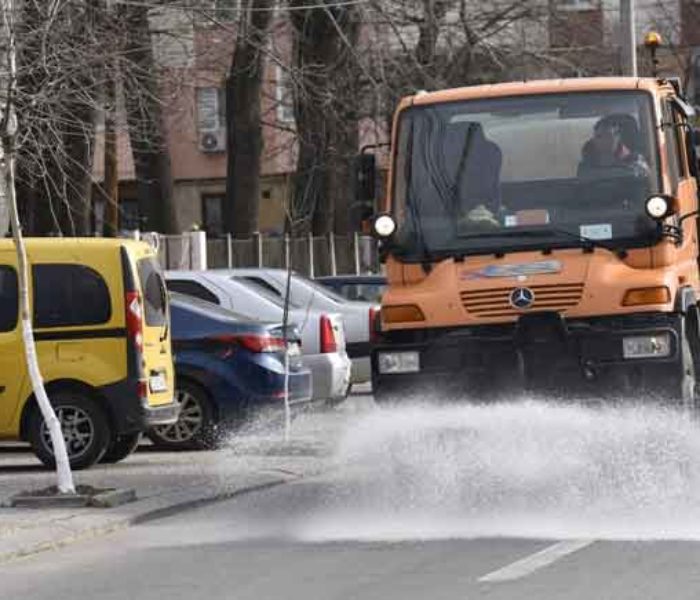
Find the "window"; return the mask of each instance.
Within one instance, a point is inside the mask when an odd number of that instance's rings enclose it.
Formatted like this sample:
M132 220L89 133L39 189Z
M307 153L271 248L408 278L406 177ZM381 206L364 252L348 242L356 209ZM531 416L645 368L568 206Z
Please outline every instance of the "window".
M119 204L120 229L124 231L131 231L140 229L140 225L138 201L132 200L121 200Z
M161 326L165 324L166 320L166 294L159 266L157 262L154 258L146 258L138 261L138 270L141 287L144 298L145 312L145 321L147 326Z
M8 332L14 330L17 324L18 316L18 284L17 273L13 268L5 266L0 266L0 332Z
M225 196L221 194L215 195L202 195L202 209L204 230L211 236L218 236L222 235L224 231L223 222L223 209Z
M100 274L91 268L82 265L64 264L49 264L33 266L34 306L34 323L36 327L53 327L94 325L106 323L111 318L111 302L108 287Z
M666 154L668 161L669 175L673 188L673 193L675 193L679 181L682 176L682 172L681 167L682 163L678 130L675 124L674 112L669 102L665 102L663 106L664 134L666 150Z
M198 127L200 132L206 132L219 131L225 127L225 89L217 87L203 87L196 90L196 95Z
M199 299L218 305L220 305L219 298L213 293L200 284L190 280L167 280L166 283L168 290Z
M277 112L277 120L281 123L294 123L295 119L292 81L287 70L278 65L276 69L276 90Z
M557 10L590 10L594 9L599 8L599 0L557 0L555 4Z

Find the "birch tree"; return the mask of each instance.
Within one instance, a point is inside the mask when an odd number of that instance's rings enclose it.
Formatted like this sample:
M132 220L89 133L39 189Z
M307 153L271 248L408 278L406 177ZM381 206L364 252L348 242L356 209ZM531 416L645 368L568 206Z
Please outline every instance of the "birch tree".
M2 172L2 192L9 206L12 233L17 255L19 290L19 308L26 362L34 394L49 432L56 462L57 486L60 493L68 494L75 493L75 489L66 448L60 423L52 407L45 390L39 367L33 331L29 297L28 275L29 269L27 254L23 239L17 207L15 170L16 166L16 142L18 133L15 102L16 98L17 69L16 62L16 28L15 24L16 8L15 0L1 0L2 14L2 71L0 79L0 96L3 100L0 127L1 148L0 165Z

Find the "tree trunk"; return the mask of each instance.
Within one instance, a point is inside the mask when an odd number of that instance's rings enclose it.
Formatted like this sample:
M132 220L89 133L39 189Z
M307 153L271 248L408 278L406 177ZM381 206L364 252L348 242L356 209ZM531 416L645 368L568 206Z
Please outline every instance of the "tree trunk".
M236 237L249 238L258 228L261 163L263 140L261 117L261 98L265 64L263 50L266 42L274 4L274 0L249 0L239 30L226 85L226 110L227 166L226 197L224 208L225 229Z
M333 232L346 234L350 227L349 211L352 189L351 181L352 159L358 150L357 105L359 101L357 63L352 49L357 45L359 26L353 8L316 8L304 10L299 8L309 4L304 0L293 0L291 4L298 9L290 13L295 32L294 68L298 81L295 91L295 112L299 149L293 206L297 219L296 232L303 233L310 228L317 236Z
M104 215L104 235L108 237L116 237L119 225L119 202L117 145L115 116L110 109L105 118L104 145L104 178L102 186L103 198L105 206ZM111 82L107 82L107 87L111 86Z
M2 29L0 36L4 42L6 53L1 60L5 67L5 79L2 96L9 99L6 104L8 110L4 112L0 129L1 141L2 192L5 196L10 210L10 218L18 265L19 309L27 367L34 395L49 432L56 462L57 486L60 493L66 494L75 493L75 488L61 425L50 402L45 389L38 362L32 324L32 319L29 298L29 265L19 220L16 195L15 158L17 129L14 104L12 100L15 94L16 76L17 72L16 61L14 20L16 13L16 8L13 0L3 0L1 7Z
M150 30L147 6L134 3L122 7L126 32L126 55L130 63L124 82L128 126L137 182L139 213L142 220L141 229L176 234L179 230L174 205L172 172L168 146L165 137L164 119L158 84L158 76Z

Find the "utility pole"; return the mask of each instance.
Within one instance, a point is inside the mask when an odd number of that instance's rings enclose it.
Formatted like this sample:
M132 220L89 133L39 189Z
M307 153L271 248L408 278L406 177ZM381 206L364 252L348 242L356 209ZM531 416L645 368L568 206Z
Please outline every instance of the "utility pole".
M637 77L638 73L637 68L637 61L635 27L635 0L620 0L620 9L622 72L623 75Z

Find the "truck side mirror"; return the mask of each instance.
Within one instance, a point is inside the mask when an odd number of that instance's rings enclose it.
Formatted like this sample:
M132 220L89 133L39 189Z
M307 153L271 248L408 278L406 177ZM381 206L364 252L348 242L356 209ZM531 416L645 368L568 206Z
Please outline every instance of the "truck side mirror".
M355 200L357 203L374 205L376 194L376 158L374 154L362 153L356 157L355 172Z
M352 209L352 219L355 223L356 228L366 233L369 233L371 222L375 212L377 171L375 154L363 153L356 156L354 172L355 199Z
M687 129L687 134L686 138L687 142L687 154L689 158L690 165L689 166L690 173L696 178L700 177L700 129L691 127Z

